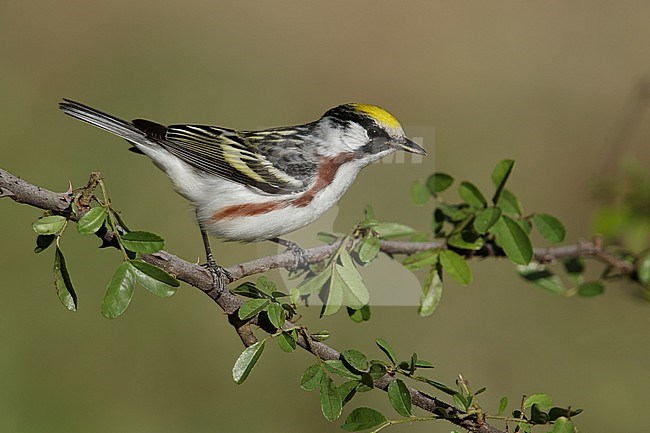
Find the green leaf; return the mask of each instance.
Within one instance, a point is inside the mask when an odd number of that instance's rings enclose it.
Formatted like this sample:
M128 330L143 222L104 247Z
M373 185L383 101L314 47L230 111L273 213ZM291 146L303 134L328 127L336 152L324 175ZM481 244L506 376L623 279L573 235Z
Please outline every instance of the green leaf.
M301 297L300 290L297 288L292 288L290 291L290 302L293 304L297 304L300 300L300 295Z
M585 297L589 297L601 295L604 292L605 288L601 281L590 281L580 284L577 288L577 292L580 296Z
M417 353L413 352L415 353L412 353L409 364L409 368L411 376L414 372L415 372L418 359L417 357Z
M296 350L297 345L295 340L289 332L284 331L278 335L278 344L281 350L285 352L290 353Z
M372 376L367 372L363 372L365 373L361 373L361 377L358 382L357 391L362 392L368 392L374 389L374 380Z
M153 233L141 231L133 231L122 235L119 239L120 242L125 249L138 253L145 254L150 254L162 250L164 247L164 239Z
M253 317L262 311L266 309L270 302L268 299L250 299L245 302L239 309L238 313L238 317L242 320L247 320Z
M407 269L411 270L415 270L427 267L436 264L438 261L439 254L439 250L435 249L430 249L428 250L420 251L410 255L405 258L402 264Z
M39 219L32 224L33 229L37 234L41 235L45 235L58 234L62 230L66 223L66 218L62 216L58 215L49 215L51 216L46 216Z
M324 361L322 365L329 371L332 373L347 379L360 379L360 375L358 373L351 371L341 360L335 359L337 360L328 360Z
M268 315L269 319L273 325L278 329L282 329L284 325L286 318L285 313L283 308L279 303L271 302L268 307Z
M564 417L559 417L555 422L551 433L574 433L575 430L573 422L569 419Z
M500 400L498 409L497 416L500 416L506 409L508 404L508 400L507 396L503 396Z
M344 405L352 399L356 393L356 389L359 382L355 380L351 380L343 383L337 388L343 404Z
M36 246L34 250L35 253L39 253L45 250L53 243L56 238L56 235L51 234L49 235L38 235L36 241Z
M77 224L77 229L79 233L83 235L87 235L92 234L96 232L102 227L107 216L106 210L102 207L96 207L91 209L85 214L79 220Z
M268 299L255 285L255 284L249 281L247 281L229 291L234 294L251 298L261 298Z
M637 263L637 276L640 283L645 286L650 286L650 252L639 259Z
M410 190L410 197L412 202L416 205L420 206L426 204L430 196L429 191L426 186L422 182L420 179L414 181L411 185Z
M502 248L510 260L516 264L525 265L531 262L533 255L533 250L531 242L528 236L518 224L510 217L503 215L498 221L489 231L495 235L497 244Z
M565 229L563 225L559 220L552 216L547 214L541 214L537 213L533 215L532 220L540 234L548 241L554 243L558 243L563 241L565 237Z
M163 270L151 264L137 260L130 260L129 262L132 267L137 282L155 295L162 297L168 297L173 295L180 284L176 279Z
M264 276L260 276L256 281L255 285L261 292L265 294L269 297L273 297L277 287L276 284Z
M457 408L463 411L465 411L469 409L470 402L467 397L464 396L458 393L454 393L456 394L453 394L453 399L455 404Z
M369 305L365 305L359 309L353 309L348 307L348 313L350 318L356 323L361 323L365 321L369 321L371 317L371 311Z
M416 367L418 368L422 368L427 369L434 368L434 366L431 362L424 360L417 360L415 364Z
M526 219L516 219L515 221L517 222L527 235L531 235L530 234L532 230L532 224Z
M307 391L312 391L319 388L323 374L324 374L321 365L318 363L310 366L304 371L300 379L300 384L301 388Z
M333 278L336 278L337 272L344 284L344 299L346 305L354 309L359 309L368 304L369 300L369 292L363 281L361 276L357 270L349 254L346 250L342 250L339 256L342 265L336 265L333 274Z
M496 204L504 213L516 216L521 216L523 212L521 204L518 199L513 193L506 189L504 189L501 193L499 200Z
M327 286L327 290L326 290L320 294L326 298L321 312L321 317L334 314L340 309L344 302L344 290L345 283L336 269L331 272L331 277Z
M133 269L129 262L124 262L116 270L107 288L102 301L101 310L104 317L112 319L120 316L127 308L132 298L136 279Z
M523 410L530 408L534 404L538 405L540 410L546 411L550 408L552 404L551 399L547 394L533 394L525 399L523 403Z
M380 349L384 352L391 362L393 366L397 364L397 358L394 351L390 345L387 341L381 338L376 338L375 342Z
M295 304L283 302L282 304L281 302L281 306L284 310L284 314L286 318L286 320L292 320L293 316L297 314L296 308Z
M420 305L418 313L422 317L430 316L436 309L440 302L443 290L442 278L441 277L437 266L432 266L422 287L422 291L420 301Z
M334 273L334 278L339 279L342 283L344 304L355 310L359 310L369 303L369 292L358 273L355 269L345 268L340 265L336 265L336 269Z
M361 242L358 253L361 260L366 263L370 262L376 258L380 250L380 239L376 236L370 233L365 236Z
M457 232L451 235L447 240L448 245L456 248L468 250L478 250L483 246L485 242L483 237L474 232L470 230L462 230L464 231Z
M565 271L572 282L577 285L581 284L584 280L584 275L583 275L585 267L584 264L584 260L579 257L567 259L562 262Z
M328 266L319 274L311 278L303 280L297 287L300 291L300 294L304 296L320 292L326 284L330 278L332 274L332 268Z
M446 175L448 174L438 172L430 176L429 177L426 182L426 185L431 195L435 195L445 190L451 186L454 180L452 176Z
M366 407L361 407L353 410L347 417L344 423L341 427L343 430L352 432L366 430L379 426L388 421L385 416L376 410Z
M122 217L120 212L113 212L113 214L115 217L119 226L126 232L131 231L125 223Z
M450 250L444 250L440 252L440 262L444 270L461 285L469 285L472 281L472 274L466 259L455 252Z
M334 381L327 375L323 375L321 380L320 391L320 398L322 413L328 421L332 422L339 418L342 411L342 400Z
M160 282L173 287L179 287L180 283L178 280L162 269L158 267L140 260L131 260L130 262L135 268Z
M372 229L382 238L387 239L405 236L412 234L416 231L412 228L402 223L390 222L381 222Z
M387 370L386 366L381 363L376 362L378 361L372 360L370 366L369 373L373 380L377 380L386 375L387 371Z
M445 202L439 202L437 206L437 210L440 210L449 220L453 222L457 222L465 220L471 212L468 207L463 204L455 205L449 204Z
M515 161L507 159L499 162L495 167L492 173L492 182L496 189L495 193L492 200L495 205L498 202L503 189L513 168L514 162Z
M501 209L497 207L491 207L493 208L488 208L478 211L476 214L473 224L474 229L480 234L484 234L497 222L501 215Z
M544 424L548 423L549 417L547 413L545 411L541 410L537 404L534 404L531 408L530 415L530 419L531 423L538 424Z
M246 348L240 355L233 366L232 373L232 377L236 384L240 384L244 382L256 364L264 349L266 340L261 340Z
M69 311L77 311L77 297L68 272L63 254L59 247L57 246L55 251L54 270L54 282L58 297L61 302Z
M405 417L412 416L411 409L411 395L405 383L400 379L394 379L388 386L388 396L391 404L396 411L401 415Z
M433 213L432 220L432 232L435 234L439 234L442 230L444 223L446 219L446 216L441 209L437 208L436 208Z
M553 407L548 413L549 417L549 421L553 422L554 421L561 417L573 417L579 415L583 411L582 409L570 410L566 408L557 407Z
M342 352L341 355L344 361L351 367L355 370L359 372L364 372L368 371L369 367L369 363L366 356L362 352L353 349L349 349Z
M517 271L520 276L530 282L550 292L558 294L564 294L566 290L560 278L552 272L548 270L546 266L533 262L525 266L518 266Z
M482 208L486 206L487 202L484 196L476 186L469 182L463 181L459 187L459 193L460 197L472 207L477 208Z

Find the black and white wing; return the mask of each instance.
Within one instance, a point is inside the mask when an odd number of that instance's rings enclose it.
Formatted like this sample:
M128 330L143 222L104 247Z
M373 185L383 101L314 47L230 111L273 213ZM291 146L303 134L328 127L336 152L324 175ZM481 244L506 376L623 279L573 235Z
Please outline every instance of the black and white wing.
M175 156L201 172L222 177L240 184L256 188L270 194L281 194L296 193L305 190L316 174L317 167L315 158L305 155L304 143L282 137L272 133L258 132L238 132L234 130L204 125L174 125L166 126L137 118L131 123Z

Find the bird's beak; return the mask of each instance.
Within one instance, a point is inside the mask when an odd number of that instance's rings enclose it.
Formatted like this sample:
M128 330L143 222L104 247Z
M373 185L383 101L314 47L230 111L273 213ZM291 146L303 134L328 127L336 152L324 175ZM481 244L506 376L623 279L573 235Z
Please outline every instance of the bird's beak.
M393 142L393 147L399 150L402 150L406 152L426 156L427 152L420 146L411 140L405 137L401 139Z

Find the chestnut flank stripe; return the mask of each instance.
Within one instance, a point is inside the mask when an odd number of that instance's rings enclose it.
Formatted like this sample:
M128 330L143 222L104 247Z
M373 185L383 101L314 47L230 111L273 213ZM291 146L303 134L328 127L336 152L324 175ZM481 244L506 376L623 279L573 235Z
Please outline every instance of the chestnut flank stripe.
M279 200L260 203L252 203L227 206L212 214L210 221L215 222L225 219L258 215L263 214L289 206L302 207L308 206L314 198L316 194L331 184L340 166L345 163L350 161L354 158L352 153L345 153L332 158L322 159L313 185L301 195L294 199Z

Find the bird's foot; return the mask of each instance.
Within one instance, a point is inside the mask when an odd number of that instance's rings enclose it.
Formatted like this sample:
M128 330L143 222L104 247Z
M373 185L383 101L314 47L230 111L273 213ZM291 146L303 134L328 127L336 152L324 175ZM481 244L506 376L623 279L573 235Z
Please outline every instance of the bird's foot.
M211 290L215 290L219 293L223 293L226 289L226 285L233 280L231 273L226 269L221 266L217 265L213 258L209 257L207 263L201 265L208 270L211 274L213 279Z
M287 247L286 252L291 252L294 257L294 262L292 266L287 269L291 272L295 272L300 270L306 268L308 264L307 255L304 249L303 249L297 244L293 242L285 240L281 240L283 241L281 244Z

